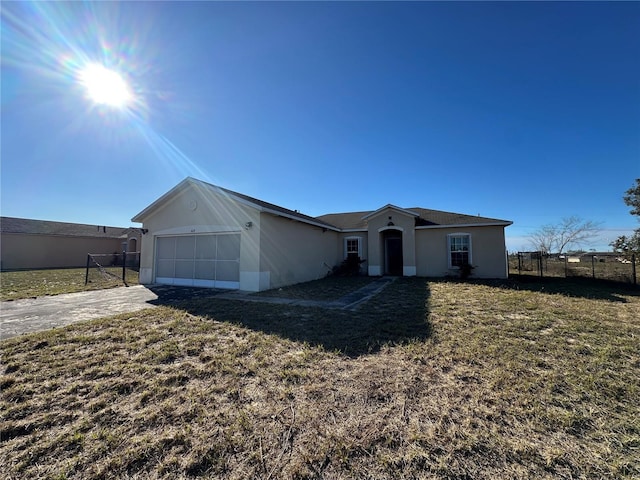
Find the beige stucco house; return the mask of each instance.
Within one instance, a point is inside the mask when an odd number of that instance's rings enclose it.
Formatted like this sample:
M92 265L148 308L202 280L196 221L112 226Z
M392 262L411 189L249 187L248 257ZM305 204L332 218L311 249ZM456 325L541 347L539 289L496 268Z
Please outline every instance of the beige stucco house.
M10 217L0 217L0 268L4 270L81 267L86 265L87 253L102 254L120 253L124 249L129 252L135 252L139 249L140 229L71 223Z
M140 282L260 291L324 277L350 254L364 259L363 270L371 276L391 275L440 277L457 274L460 265L467 263L474 266L473 276L477 278L507 278L508 272L504 228L513 222L420 208L401 208L390 204L373 211L341 213L312 217L192 178L187 178L134 217L131 221L142 223Z

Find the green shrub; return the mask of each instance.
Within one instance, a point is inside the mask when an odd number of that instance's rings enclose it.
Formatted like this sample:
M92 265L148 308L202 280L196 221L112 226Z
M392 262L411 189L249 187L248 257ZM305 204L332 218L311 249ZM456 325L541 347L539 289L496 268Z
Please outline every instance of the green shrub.
M342 261L340 265L335 266L332 271L333 275L342 276L357 276L361 274L360 268L361 264L366 261L355 255L351 255L346 258Z

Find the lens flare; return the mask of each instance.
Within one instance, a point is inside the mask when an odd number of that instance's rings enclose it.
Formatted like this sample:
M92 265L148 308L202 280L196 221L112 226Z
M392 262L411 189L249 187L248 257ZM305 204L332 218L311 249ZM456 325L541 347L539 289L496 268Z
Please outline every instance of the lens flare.
M62 111L65 118L73 118L72 123L57 125L57 130L61 136L81 134L118 146L128 145L130 141L142 140L149 147L155 165L159 164L173 175L182 176L190 175L209 180L209 175L177 146L153 126L151 117L156 116L161 124L168 110L175 111L175 105L169 105L173 91L163 84L166 74L171 71L172 59L163 43L164 36L158 34L153 17L136 14L140 4L133 2L25 2L3 2L0 11L0 32L2 39L2 55L0 59L4 79L2 103L3 110L12 106L4 104L22 94L20 100L33 112ZM20 85L22 90L14 95L4 95L17 90Z
M87 90L89 96L95 103L120 108L127 106L132 101L133 96L130 88L121 75L115 71L98 64L89 64L80 72L79 79L81 83Z

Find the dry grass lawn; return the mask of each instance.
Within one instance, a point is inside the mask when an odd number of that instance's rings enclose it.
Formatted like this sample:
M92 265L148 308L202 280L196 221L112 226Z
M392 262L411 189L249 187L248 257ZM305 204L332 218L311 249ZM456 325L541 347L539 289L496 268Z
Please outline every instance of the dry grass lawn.
M209 298L197 299L178 307L162 307L2 341L0 460L5 478L95 479L108 478L324 479L640 479L640 297L637 290L619 290L612 286L558 283L495 283L415 280L399 279L356 312L250 303Z
M86 268L51 269L0 272L0 300L4 301L59 294L118 287L124 285L122 281L122 267L106 267L107 274L103 274L96 268L90 268L88 282L85 286ZM138 272L127 267L125 279L128 285L138 284Z

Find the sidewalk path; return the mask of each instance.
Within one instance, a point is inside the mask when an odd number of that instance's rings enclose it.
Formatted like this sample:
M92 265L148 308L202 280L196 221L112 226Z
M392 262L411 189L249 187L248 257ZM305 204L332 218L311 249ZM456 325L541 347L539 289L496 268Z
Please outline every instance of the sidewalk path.
M395 281L396 277L382 277L375 280L361 288L342 297L336 300L317 300L295 299L279 297L273 297L248 294L240 291L222 292L215 296L217 298L247 301L257 303L282 304L286 305L310 307L318 307L332 309L354 310L384 289L391 282Z

